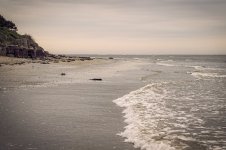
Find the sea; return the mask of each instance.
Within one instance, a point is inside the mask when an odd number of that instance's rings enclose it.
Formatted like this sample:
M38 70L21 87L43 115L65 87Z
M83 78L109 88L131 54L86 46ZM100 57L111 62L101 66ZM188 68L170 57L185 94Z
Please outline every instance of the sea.
M73 149L84 150L88 149L97 150L130 150L134 149L133 147L144 150L226 150L226 56L176 55L155 55L149 56L131 55L91 55L91 57L103 59L103 63L77 65L59 64L29 64L14 66L1 66L0 77L0 150L16 149L21 150L35 149L40 150L69 150ZM103 81L92 81L89 79L98 77L103 78ZM67 75L61 76L62 71ZM107 59L112 56L115 59Z
M132 59L147 63L142 69L147 74L140 79L146 85L112 101L123 109L124 121L126 124L125 129L117 135L124 137L125 142L133 143L134 147L146 150L226 150L226 56L191 56L193 55L185 56L180 55L172 56L158 56L111 56L117 59Z

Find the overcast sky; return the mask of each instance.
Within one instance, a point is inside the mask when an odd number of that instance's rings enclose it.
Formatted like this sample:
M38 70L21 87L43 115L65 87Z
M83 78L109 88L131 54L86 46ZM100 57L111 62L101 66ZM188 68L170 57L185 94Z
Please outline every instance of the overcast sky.
M53 53L61 53L74 54L78 53L99 54L226 54L226 0L0 0L0 13L8 19L14 21L22 34L26 33L31 34L40 45L47 50Z

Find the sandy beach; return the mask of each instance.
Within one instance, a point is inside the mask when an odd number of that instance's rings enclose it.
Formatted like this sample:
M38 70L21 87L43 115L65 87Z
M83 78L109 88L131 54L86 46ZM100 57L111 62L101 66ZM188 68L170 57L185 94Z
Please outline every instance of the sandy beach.
M97 59L90 61L80 61L69 63L53 63L49 64L31 63L25 63L22 65L2 65L0 68L0 115L1 119L0 142L0 149L14 149L23 150L27 149L50 150L88 150L86 149L94 150L107 149L130 150L134 149L132 144L123 142L123 138L116 135L122 131L124 126L122 114L122 109L114 104L112 100L122 96L131 91L136 89L142 85L140 74L136 71L140 69L141 62L137 61L111 60L105 59ZM5 58L0 61L20 61L23 59ZM102 78L104 81L92 81L91 78ZM62 77L61 72L67 74ZM133 76L129 75L133 72Z

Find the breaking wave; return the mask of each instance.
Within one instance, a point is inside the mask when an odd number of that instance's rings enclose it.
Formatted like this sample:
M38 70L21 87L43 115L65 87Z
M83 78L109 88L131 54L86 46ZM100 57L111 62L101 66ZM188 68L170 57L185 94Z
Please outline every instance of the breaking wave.
M217 73L209 73L197 72L193 72L189 74L191 74L191 75L197 78L205 77L210 78L225 78L226 76L226 75L221 75Z
M224 70L221 68L214 68L202 66L189 66L197 70L202 70L200 71L205 70Z
M171 67L178 66L174 64L171 64L175 62L172 60L167 60L165 61L161 61L156 63L156 64L162 66Z
M166 106L167 99L169 92L164 88L166 85L166 83L153 83L141 88L113 101L115 103L119 106L125 108L123 111L125 119L126 126L124 131L118 134L123 137L124 137L126 142L134 143L134 147L149 150L166 150L183 149L187 147L186 142L189 141L196 141L190 136L186 136L185 130L187 127L187 123L191 121L192 122L198 124L202 124L202 119L196 118L191 114L187 115L182 112L173 110Z

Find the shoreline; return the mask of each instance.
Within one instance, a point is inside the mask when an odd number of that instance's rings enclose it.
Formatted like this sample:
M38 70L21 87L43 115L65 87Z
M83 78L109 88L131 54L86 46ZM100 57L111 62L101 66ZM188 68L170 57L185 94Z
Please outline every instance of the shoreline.
M28 63L38 63L42 64L59 63L67 63L81 61L89 61L94 60L94 58L88 57L84 57L74 56L74 57L62 55L49 55L48 57L32 59L33 58L21 58L15 57L1 56L0 54L0 66L7 65L20 65Z

